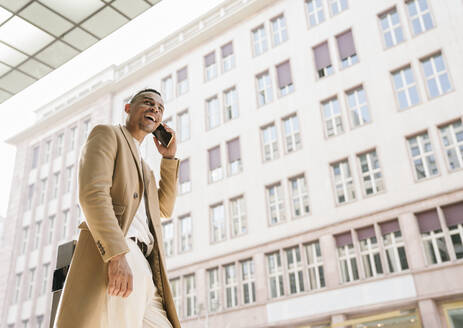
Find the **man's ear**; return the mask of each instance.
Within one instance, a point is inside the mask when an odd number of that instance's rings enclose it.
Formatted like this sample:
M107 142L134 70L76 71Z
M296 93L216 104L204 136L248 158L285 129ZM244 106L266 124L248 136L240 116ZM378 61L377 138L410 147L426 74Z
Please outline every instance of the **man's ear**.
M124 109L127 114L131 113L130 112L130 104L129 103L125 105Z

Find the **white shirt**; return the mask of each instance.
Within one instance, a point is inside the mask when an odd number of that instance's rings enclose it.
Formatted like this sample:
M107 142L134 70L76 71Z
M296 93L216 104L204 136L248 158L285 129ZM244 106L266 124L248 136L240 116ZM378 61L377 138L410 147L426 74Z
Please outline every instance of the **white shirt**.
M146 212L145 201L145 196L142 192L140 204L135 215L133 220L129 228L127 233L127 237L135 237L139 240L149 245L154 243L154 239L149 229L147 216ZM140 150L140 143L134 137L133 139L138 151L140 159L140 167L141 165L141 158L142 158Z

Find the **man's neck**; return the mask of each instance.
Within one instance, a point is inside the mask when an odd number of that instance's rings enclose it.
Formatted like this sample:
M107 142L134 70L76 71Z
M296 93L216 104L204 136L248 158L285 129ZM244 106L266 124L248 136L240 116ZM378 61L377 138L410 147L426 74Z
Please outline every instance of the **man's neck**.
M141 130L135 128L127 124L125 126L132 136L134 138L141 144L143 140L147 133Z

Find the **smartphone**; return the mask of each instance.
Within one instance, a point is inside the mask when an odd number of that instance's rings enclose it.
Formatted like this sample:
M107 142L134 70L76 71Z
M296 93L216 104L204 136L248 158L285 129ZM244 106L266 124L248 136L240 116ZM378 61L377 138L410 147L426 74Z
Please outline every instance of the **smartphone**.
M164 147L169 147L170 144L173 139L173 137L171 133L166 130L162 124L160 124L153 133L153 134L160 142Z

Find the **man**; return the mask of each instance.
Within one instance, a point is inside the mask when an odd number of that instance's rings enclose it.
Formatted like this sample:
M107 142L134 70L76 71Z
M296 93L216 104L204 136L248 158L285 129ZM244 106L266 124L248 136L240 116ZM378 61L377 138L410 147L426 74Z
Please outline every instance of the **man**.
M176 148L175 132L164 124L165 129L174 136L168 148L163 146L154 136L153 140L161 156L159 190L156 185L154 174L141 157L139 147L146 135L150 134L161 124L164 108L160 93L153 89L146 89L137 93L125 108L127 115L126 126L97 125L91 132L82 150L79 166L79 199L86 221L79 226L81 230L58 309L55 328L130 328L134 327L179 328L180 326L166 274L160 217L170 217L174 207L179 160L175 158Z

